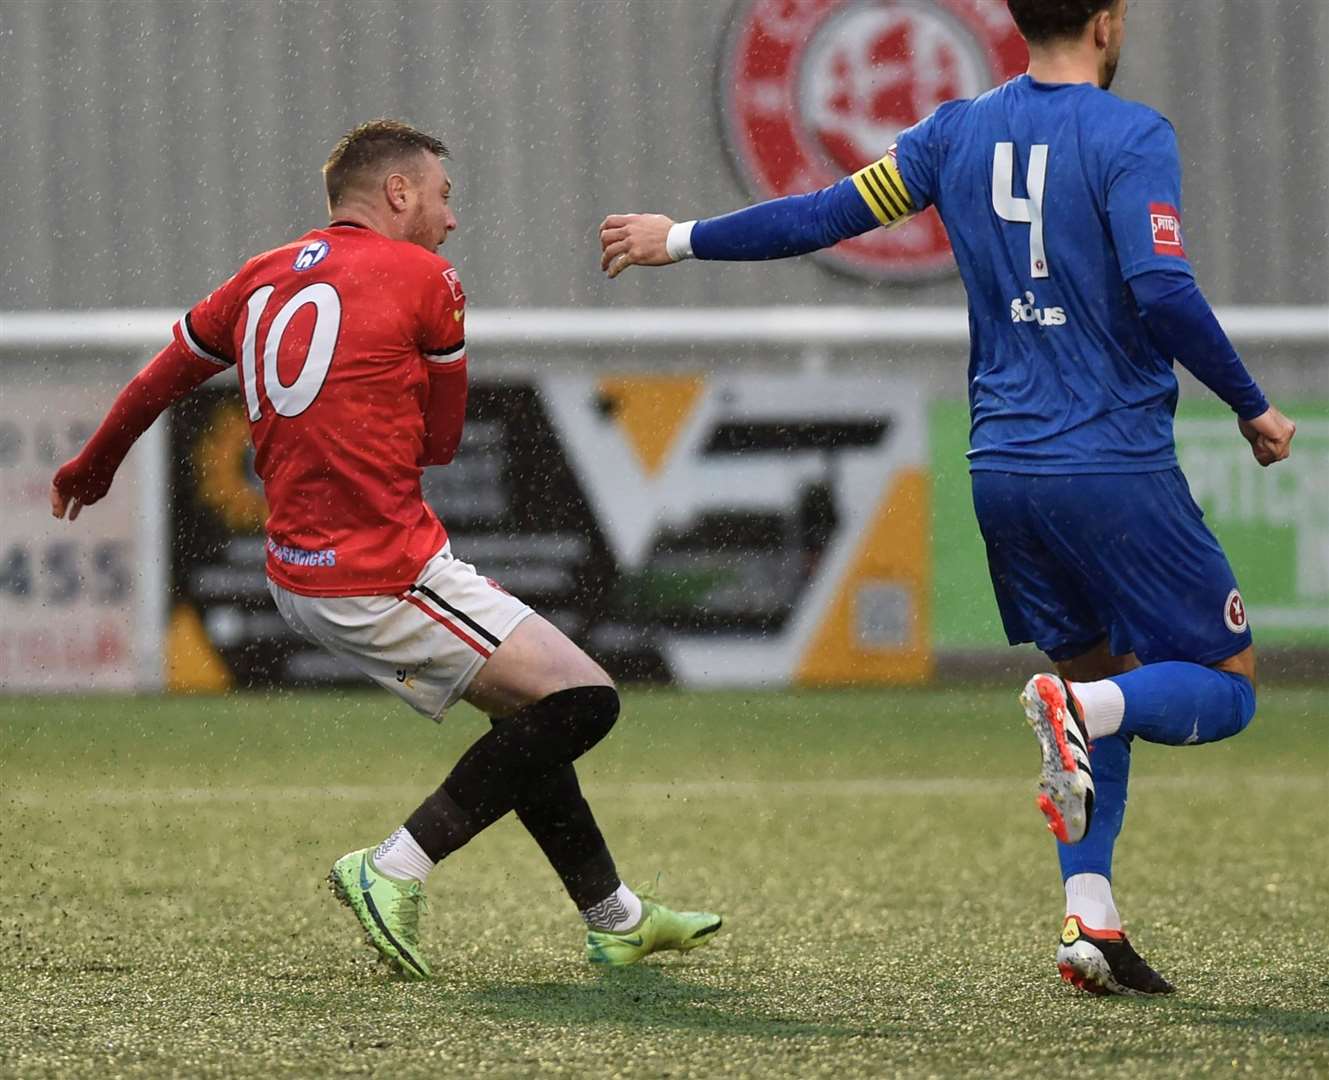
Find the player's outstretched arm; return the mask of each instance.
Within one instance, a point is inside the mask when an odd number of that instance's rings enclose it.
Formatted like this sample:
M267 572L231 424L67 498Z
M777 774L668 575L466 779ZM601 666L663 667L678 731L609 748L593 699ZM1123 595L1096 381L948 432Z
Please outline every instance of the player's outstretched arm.
M878 227L895 225L916 211L893 159L890 155L822 190L763 202L719 217L679 223L662 214L612 214L600 226L601 266L611 279L631 265L660 266L694 257L703 260L748 261L793 257L823 248Z
M174 340L163 350L121 391L101 424L80 453L57 470L50 489L51 514L58 518L76 519L82 507L97 502L107 494L117 470L133 444L169 405L183 397L224 367L195 355Z

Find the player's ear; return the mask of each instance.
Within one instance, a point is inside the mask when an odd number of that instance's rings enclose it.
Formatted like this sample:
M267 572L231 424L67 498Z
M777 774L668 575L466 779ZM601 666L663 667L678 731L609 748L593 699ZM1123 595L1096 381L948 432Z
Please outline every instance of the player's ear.
M1112 5L1097 12L1093 17L1092 22L1094 45L1101 50L1106 49L1111 41Z
M384 180L384 192L390 206L395 211L400 212L406 210L409 203L409 196L410 182L408 177L398 172L388 173Z

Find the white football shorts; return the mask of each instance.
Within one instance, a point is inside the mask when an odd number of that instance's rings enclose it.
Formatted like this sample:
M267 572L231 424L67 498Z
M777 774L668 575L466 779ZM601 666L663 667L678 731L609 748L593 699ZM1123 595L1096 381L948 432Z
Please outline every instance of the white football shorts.
M305 639L348 661L423 714L437 720L462 696L477 671L522 620L533 613L530 607L452 555L449 544L426 563L415 583L399 595L316 597L293 593L269 580L269 590L283 619Z

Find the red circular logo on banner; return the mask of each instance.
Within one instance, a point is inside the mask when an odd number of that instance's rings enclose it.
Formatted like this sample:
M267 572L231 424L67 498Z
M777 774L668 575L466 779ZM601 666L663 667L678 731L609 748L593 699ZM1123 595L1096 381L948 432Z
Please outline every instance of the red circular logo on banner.
M973 97L1025 70L1028 52L1004 5L990 0L739 0L721 57L719 101L727 141L741 177L754 197L767 198L816 190L882 157L902 132L950 99ZM954 266L945 232L934 210L889 230L876 230L821 252L818 257L840 269L874 279L906 280L937 276Z

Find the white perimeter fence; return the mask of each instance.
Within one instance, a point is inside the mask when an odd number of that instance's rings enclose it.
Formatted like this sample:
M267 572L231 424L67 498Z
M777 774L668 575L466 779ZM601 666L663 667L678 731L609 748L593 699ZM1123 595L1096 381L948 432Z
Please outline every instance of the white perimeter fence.
M149 433L126 462L142 482L120 486L77 530L53 526L45 503L51 468L77 450L118 388L146 356L168 342L176 310L0 312L0 687L37 689L148 688L162 684L161 640L166 619L166 447L160 424ZM746 367L818 372L825 368L886 371L906 377L928 398L961 400L965 395L968 313L955 307L782 307L761 308L472 310L465 327L476 375L529 374L536 370L659 371ZM1218 317L1273 398L1295 415L1298 402L1329 402L1329 307L1234 307L1219 309Z
M467 316L467 341L477 346L526 347L676 347L682 345L794 345L821 348L846 345L904 343L963 346L968 340L967 313L957 307L914 307L903 309L856 307L782 306L754 308L634 309L472 309ZM152 347L164 342L180 312L167 309L91 311L0 312L0 350L78 347L116 348ZM1234 306L1218 309L1217 317L1236 344L1329 345L1329 307L1325 306Z
M529 371L532 364L665 370L736 362L815 371L833 364L880 370L883 366L917 380L927 396L963 399L969 330L967 312L961 307L777 306L737 308L564 308L470 309L466 332L475 374ZM1215 311L1226 332L1252 363L1255 373L1272 397L1281 402L1303 396L1329 400L1329 306L1226 306ZM180 312L170 309L118 309L97 311L0 312L0 386L6 361L25 353L56 352L147 353L163 347ZM1191 378L1179 371L1184 386Z

